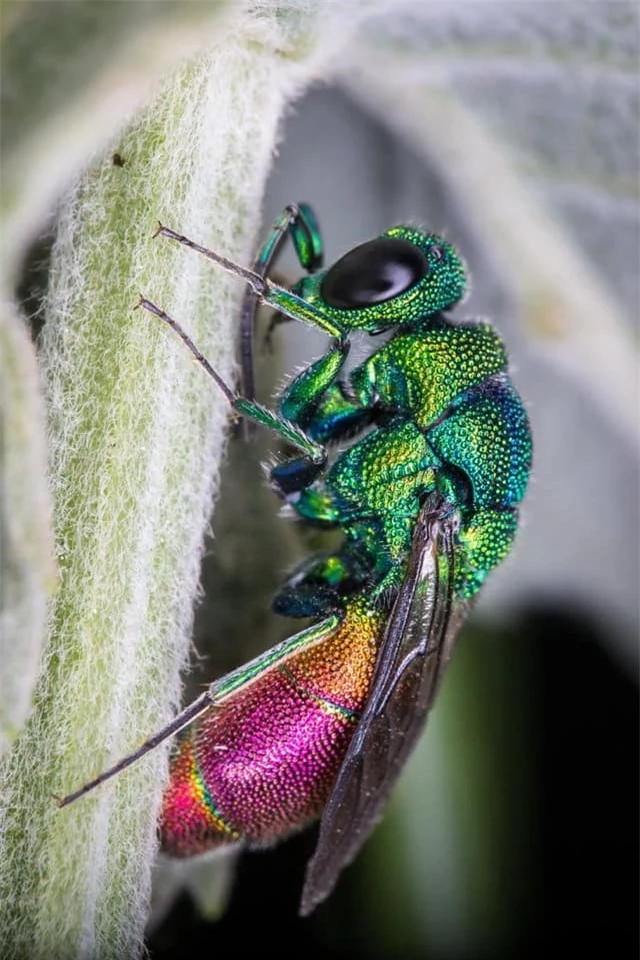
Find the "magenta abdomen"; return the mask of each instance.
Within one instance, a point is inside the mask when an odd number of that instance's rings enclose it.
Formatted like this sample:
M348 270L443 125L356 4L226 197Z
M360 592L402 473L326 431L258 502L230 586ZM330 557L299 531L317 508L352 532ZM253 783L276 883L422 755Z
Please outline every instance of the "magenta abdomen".
M177 744L171 762L171 779L164 797L161 818L162 847L170 855L186 857L244 838L253 847L270 843L303 826L322 812L368 694L379 640L380 618L360 601L351 605L339 626L318 645L266 671L258 680L238 691L187 730Z

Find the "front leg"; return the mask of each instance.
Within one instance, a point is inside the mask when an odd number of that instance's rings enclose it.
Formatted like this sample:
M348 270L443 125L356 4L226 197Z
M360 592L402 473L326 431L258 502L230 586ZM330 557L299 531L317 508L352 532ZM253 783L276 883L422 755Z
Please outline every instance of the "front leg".
M317 410L327 391L335 382L344 364L350 349L348 342L336 340L325 354L306 368L287 386L282 395L279 406L282 416L306 430L310 428L316 416Z
M300 265L308 272L312 272L322 266L323 254L323 247L319 228L312 209L306 204L289 204L275 222L253 265L253 273L264 278L268 277L278 259L288 237L291 238ZM241 384L244 395L249 399L253 399L255 395L252 348L255 324L255 317L259 300L253 289L249 288L245 296L242 309L240 326Z
M243 397L232 390L179 324L163 310L144 297L140 297L137 305L165 322L180 338L196 360L223 393L234 410L254 422L264 426L301 451L308 468L317 477L324 469L327 459L326 447L312 439L299 426L277 413L250 399Z
M339 373L349 352L349 343L336 341L327 353L301 372L284 391L279 404L279 412L284 421L302 430L310 443L316 442L310 429L313 424L315 412L322 398ZM321 463L316 461L303 450L304 456L288 460L273 467L270 474L270 482L279 495L286 499L310 486L321 474L326 463L326 457Z
M279 412L285 420L300 427L308 437L317 442L325 443L352 434L371 420L372 412L346 396L344 389L337 379L349 352L349 342L336 340L328 352L300 373L285 390L279 403ZM307 457L288 460L274 467L270 475L271 483L281 496L288 498L310 486L321 472Z

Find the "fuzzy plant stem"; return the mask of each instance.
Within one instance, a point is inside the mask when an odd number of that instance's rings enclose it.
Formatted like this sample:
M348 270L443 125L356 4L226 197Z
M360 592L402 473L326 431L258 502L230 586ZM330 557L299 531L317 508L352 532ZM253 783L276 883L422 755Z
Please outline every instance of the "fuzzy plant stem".
M46 460L38 368L23 320L10 302L0 304L0 526L0 757L8 750L28 715L38 665L39 645L46 618L46 599L55 591L56 575L49 527L50 515L50 500L41 466Z
M228 413L227 403L173 335L152 317L132 310L140 290L179 319L226 379L231 380L236 317L242 286L190 251L152 235L158 219L246 264L258 224L262 190L284 101L290 95L275 57L247 38L228 36L215 50L171 76L151 106L78 184L61 209L53 255L42 356L48 404L55 533L60 580L33 716L0 772L0 953L3 958L122 958L139 956L150 893L151 864L156 853L156 818L166 770L166 749L160 749L111 783L61 811L52 797L72 790L163 725L179 700L178 670L187 657L203 532L215 493Z

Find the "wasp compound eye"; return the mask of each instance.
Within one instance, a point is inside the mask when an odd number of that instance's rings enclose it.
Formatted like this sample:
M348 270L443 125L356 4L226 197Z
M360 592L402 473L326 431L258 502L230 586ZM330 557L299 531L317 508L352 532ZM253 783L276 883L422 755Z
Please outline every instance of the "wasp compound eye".
M328 306L340 309L357 309L387 301L411 289L425 276L429 268L423 252L410 241L398 238L382 237L363 244L350 251L328 270L322 282L320 292L323 299Z

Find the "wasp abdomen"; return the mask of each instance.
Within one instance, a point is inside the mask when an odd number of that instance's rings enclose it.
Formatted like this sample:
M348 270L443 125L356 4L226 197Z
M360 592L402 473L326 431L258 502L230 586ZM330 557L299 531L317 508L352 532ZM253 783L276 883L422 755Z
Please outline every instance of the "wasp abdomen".
M244 839L252 846L268 845L316 818L323 808L367 697L380 638L381 616L369 610L363 600L349 604L342 622L318 645L269 670L189 729L178 741L171 760L171 779L164 796L160 828L163 850L175 856L188 856Z

